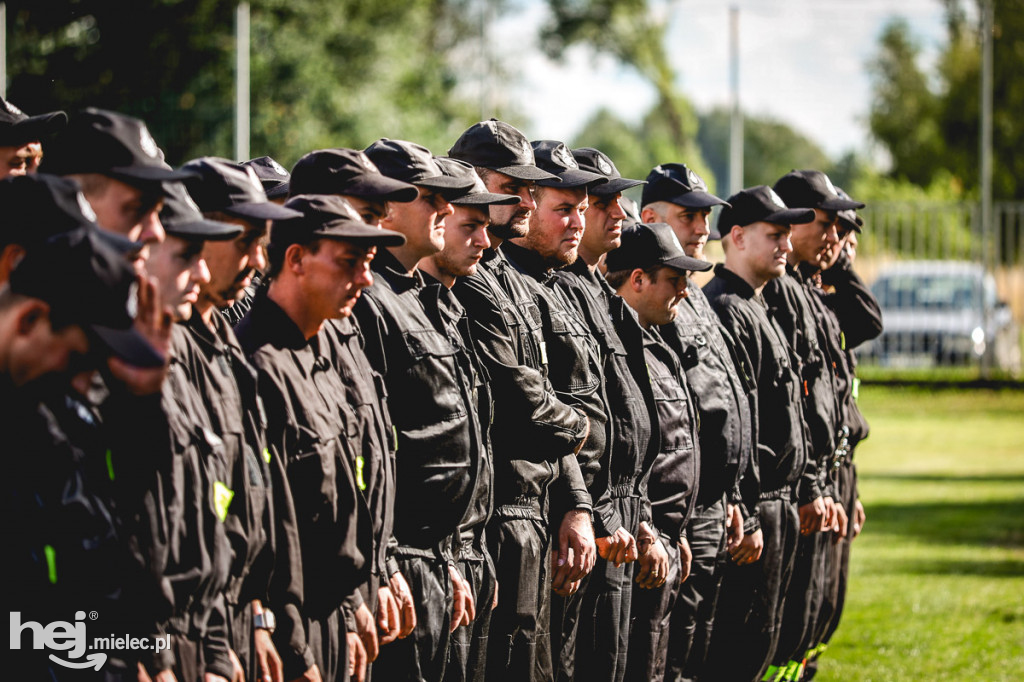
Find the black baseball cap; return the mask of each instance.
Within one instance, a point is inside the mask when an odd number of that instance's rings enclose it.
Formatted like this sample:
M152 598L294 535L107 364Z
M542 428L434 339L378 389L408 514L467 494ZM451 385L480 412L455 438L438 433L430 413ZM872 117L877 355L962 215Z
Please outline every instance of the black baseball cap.
M490 169L521 180L552 180L553 175L537 167L533 148L528 139L517 128L493 118L473 125L462 134L448 152L448 156L461 160L474 166Z
M292 194L332 194L349 195L377 201L410 202L419 197L414 185L385 176L363 151L344 148L333 148L313 151L300 158L293 168L290 182Z
M741 190L729 198L729 205L721 213L718 220L719 231L723 234L728 234L735 225L745 226L758 222L765 222L784 225L802 224L814 220L814 211L808 208L790 208L773 189L765 185L761 185Z
M378 168L383 175L424 188L436 191L450 201L468 192L474 186L471 179L446 175L427 148L412 142L381 138L366 148L365 153Z
M219 157L202 157L188 162L181 167L190 172L191 179L185 183L189 194L201 211L206 212L218 211L247 220L270 220L294 217L294 212L268 200L261 182L252 168Z
M166 187L166 196L160 214L160 220L167 234L188 240L217 241L233 239L245 230L239 225L206 219L182 183L168 183Z
M338 195L299 195L289 199L285 205L296 217L275 220L271 227L269 241L271 247L283 248L296 243L304 244L318 238L327 238L351 241L363 246L400 246L407 240L401 233L366 224L348 201Z
M773 189L788 205L801 206L832 211L864 208L865 204L840 196L826 174L815 170L794 170L785 175L776 182Z
M289 193L289 185L290 175L288 171L275 160L269 156L262 156L242 162L241 165L252 168L261 182L268 199L272 200L287 197Z
M454 177L458 177L473 181L473 185L468 193L451 201L453 205L474 206L503 205L511 205L520 203L520 196L489 192L486 188L473 166L459 160L447 157L435 157L435 160L446 174Z
M846 230L851 231L862 232L863 220L857 213L855 209L845 209L837 212L838 221L843 224ZM840 198L846 199L850 199L849 195L840 187L835 187L836 191Z
M0 231L0 244L17 244L25 246L45 240L57 234L83 227L99 228L95 222L95 214L76 183L70 179L47 174L38 173L22 176L13 176L0 181L0 206L3 210Z
M654 167L646 179L647 183L643 190L641 205L646 206L659 200L690 208L710 208L717 205L729 205L726 201L708 192L707 185L699 175L683 163L666 163Z
M643 269L658 265L670 267L680 271L705 271L711 269L713 263L687 256L670 226L665 223L638 223L622 229L621 246L607 253L605 263L609 272Z
M538 167L554 176L552 179L538 180L537 184L543 186L569 188L589 187L607 183L607 179L604 175L581 170L578 163L569 149L564 143L553 140L536 140L531 143L534 151L534 156Z
M30 142L39 141L63 129L67 123L67 115L62 110L29 117L17 107L4 99L0 97L0 146L21 146Z
M26 254L11 274L10 289L15 293L46 301L51 308L51 318L65 323L78 325L103 343L113 353L130 364L141 367L161 366L165 360L133 326L137 310L138 282L136 273L122 253L110 245L99 229L85 226L66 232L60 233L27 249Z
M622 177L612 160L604 153L594 148L584 147L571 150L572 154L582 170L601 175L607 178L607 183L592 186L590 193L599 196L612 195L633 187L646 184L644 180L636 180Z
M185 180L193 175L189 171L172 169L164 162L163 155L142 120L119 113L88 107L72 116L65 129L48 144L40 170L47 173L62 175L81 173L96 173L106 175L131 185L151 189L158 183Z

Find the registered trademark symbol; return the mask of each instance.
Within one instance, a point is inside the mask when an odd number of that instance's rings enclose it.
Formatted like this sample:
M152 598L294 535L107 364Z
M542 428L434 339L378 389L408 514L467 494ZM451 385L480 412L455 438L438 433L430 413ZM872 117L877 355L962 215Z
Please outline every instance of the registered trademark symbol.
M99 616L98 612L94 610L89 612L89 619L92 620L97 620Z

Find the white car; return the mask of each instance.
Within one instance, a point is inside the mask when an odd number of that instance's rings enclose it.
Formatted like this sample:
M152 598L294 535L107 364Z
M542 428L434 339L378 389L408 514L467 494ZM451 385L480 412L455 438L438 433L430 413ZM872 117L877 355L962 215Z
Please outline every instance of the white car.
M1019 331L1008 305L998 299L994 278L979 264L960 261L911 261L895 263L883 269L871 287L882 309L884 330L881 336L857 351L864 359L873 358L883 365L899 367L976 364L986 355L993 368L1019 372L1021 364Z

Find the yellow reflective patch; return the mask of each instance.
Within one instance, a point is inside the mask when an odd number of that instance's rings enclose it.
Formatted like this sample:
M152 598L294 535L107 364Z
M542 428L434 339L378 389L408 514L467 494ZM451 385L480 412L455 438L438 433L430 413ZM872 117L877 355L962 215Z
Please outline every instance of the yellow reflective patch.
M367 487L364 478L365 459L362 455L356 457L356 479L358 487L361 491L365 491Z
M220 520L224 522L228 513L229 507L235 493L223 483L219 481L214 481L214 503L217 515Z
M48 579L51 584L56 584L57 577L55 549L50 545L44 545L44 553L46 558L48 571Z
M262 456L265 462L265 463L269 464L271 460L271 454L268 448L265 447L262 452Z

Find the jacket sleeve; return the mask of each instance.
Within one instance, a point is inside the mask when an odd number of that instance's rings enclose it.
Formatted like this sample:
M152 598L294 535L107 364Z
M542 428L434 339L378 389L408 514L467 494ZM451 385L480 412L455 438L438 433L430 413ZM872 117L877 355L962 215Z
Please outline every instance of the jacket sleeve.
M880 335L883 329L881 310L877 300L869 288L853 269L848 257L843 253L833 267L822 273L822 282L834 288L834 293L824 294L823 299L826 305L835 312L845 339L846 349L852 349Z

